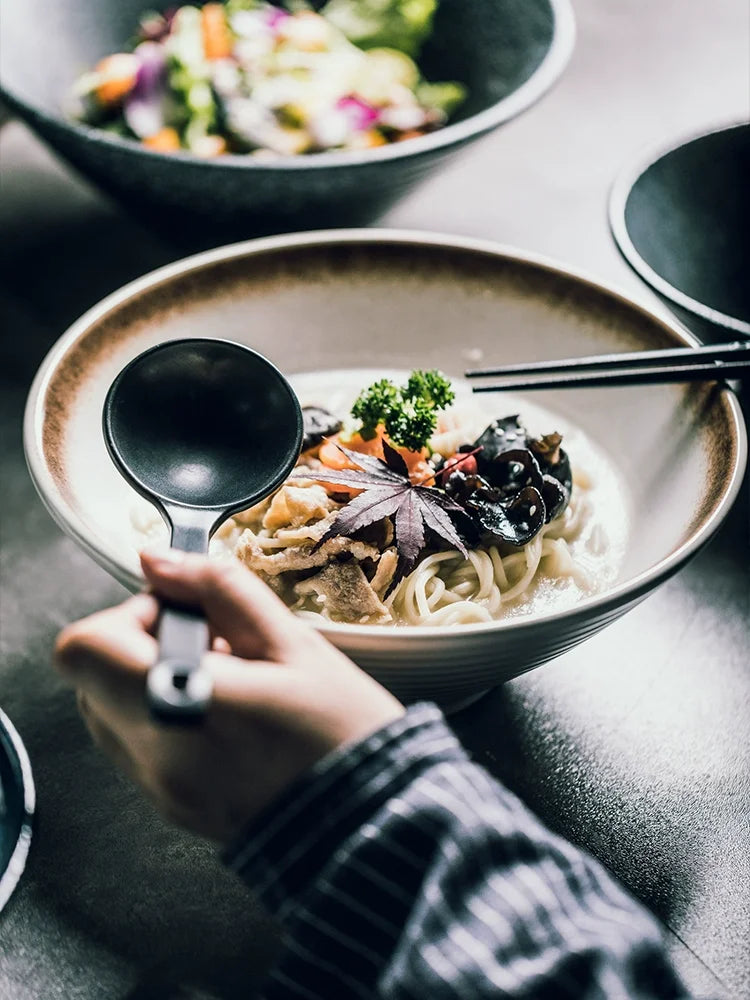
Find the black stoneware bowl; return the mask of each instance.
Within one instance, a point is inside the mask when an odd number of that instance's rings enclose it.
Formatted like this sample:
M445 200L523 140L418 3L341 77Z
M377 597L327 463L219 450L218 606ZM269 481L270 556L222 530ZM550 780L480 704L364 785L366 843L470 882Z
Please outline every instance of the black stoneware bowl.
M459 80L467 86L470 96L452 124L430 135L363 152L324 153L268 163L237 155L206 161L186 153L167 155L144 149L140 145L67 120L61 106L76 77L106 55L125 47L143 10L161 5L145 0L4 0L0 53L0 85L10 107L71 164L142 217L185 234L223 240L273 231L356 224L371 221L453 152L527 109L547 90L563 70L573 47L574 23L569 0L442 0L436 16L432 36L421 52L420 65L428 79Z
M739 335L750 336L750 123L740 123L699 135L671 148L654 151L623 170L613 186L610 202L610 220L613 234L627 262L655 290L672 312L704 342L730 341Z

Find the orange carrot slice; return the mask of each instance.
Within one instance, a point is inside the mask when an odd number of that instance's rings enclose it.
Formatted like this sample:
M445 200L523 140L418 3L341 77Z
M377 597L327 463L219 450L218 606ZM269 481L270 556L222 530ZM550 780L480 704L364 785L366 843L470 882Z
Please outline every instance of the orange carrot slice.
M171 127L164 127L154 134L142 140L143 145L153 150L161 152L172 152L180 149L180 140L179 135L175 129Z
M232 36L227 22L223 5L219 3L207 3L201 9L201 28L204 52L206 59L213 60L227 58L232 54Z
M322 442L318 455L319 460L329 468L340 470L358 468L338 447L339 443L351 451L383 457L381 434L367 441L358 434L354 434L349 440L342 441L338 433Z
M421 137L426 134L424 130L414 129L403 132L397 136L395 141L400 142Z
M132 89L135 85L140 64L138 57L132 54L122 53L117 53L103 59L97 64L95 71L99 79L94 91L98 100L104 106L114 105L121 101Z
M382 442L385 435L382 426L377 429L376 437L367 440L355 433L350 440L341 441L338 434L326 439L320 447L318 458L327 467L339 470L356 468L355 464L337 447L340 444L352 451L368 454L382 459L384 455ZM403 458L408 470L411 481L431 486L434 481L431 477L432 469L427 462L428 454L427 449L412 451L402 446L395 445L388 441Z

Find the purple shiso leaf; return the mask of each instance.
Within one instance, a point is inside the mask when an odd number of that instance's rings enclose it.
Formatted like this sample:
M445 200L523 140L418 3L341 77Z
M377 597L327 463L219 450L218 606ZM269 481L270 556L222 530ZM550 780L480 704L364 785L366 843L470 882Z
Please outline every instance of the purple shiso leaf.
M410 478L408 468L401 454L384 438L382 444L384 455L384 460L389 469L399 475L408 480Z
M403 563L403 571L407 572L412 568L425 544L424 523L421 504L416 489L411 489L406 494L397 509L395 521L395 532L398 550Z
M318 547L330 538L341 535L350 536L362 528L380 521L396 512L401 502L401 494L394 494L390 488L375 488L365 492L347 503L338 514L334 522L318 543Z
M375 456L348 449L340 444L336 446L355 464L366 471L386 476L391 481L396 481L400 478L398 474L391 470L384 460Z
M465 513L465 508L455 502L439 490L431 487L419 487L430 491L431 501L438 505L445 511L459 513Z
M134 50L140 61L135 86L123 104L123 114L128 125L135 135L143 139L158 132L165 125L163 105L165 92L164 85L166 62L163 47L156 42L143 42Z
M464 558L468 559L468 552L453 523L447 513L442 509L429 503L425 503L418 488L415 492L420 499L421 513L425 524L459 551Z
M364 490L384 486L392 488L408 488L410 484L404 480L391 478L386 475L366 472L359 470L335 470L324 467L321 471L306 471L299 477L306 479Z

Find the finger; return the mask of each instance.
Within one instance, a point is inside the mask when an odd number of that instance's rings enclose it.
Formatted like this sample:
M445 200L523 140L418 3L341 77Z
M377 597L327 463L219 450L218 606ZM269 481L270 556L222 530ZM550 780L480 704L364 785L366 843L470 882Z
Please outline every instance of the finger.
M295 617L272 591L239 562L210 560L206 557L171 550L167 553L141 553L141 563L146 578L159 595L175 602L200 606L217 633L224 637L237 656L261 659L281 659L301 641L308 641L312 631Z
M239 659L233 655L214 650L203 658L203 664L212 674L212 704L220 709L239 707L243 712L257 708L262 709L289 698L290 690L294 690L297 668L261 660Z
M142 593L129 598L119 605L93 614L64 628L57 637L54 653L55 664L64 674L75 667L75 659L81 646L86 644L88 637L110 631L125 635L151 635L155 630L159 613L159 603L152 594Z
M313 715L316 700L330 708L340 707L343 714L349 716L350 710L347 700L351 696L352 678L356 676L358 686L366 696L370 686L380 689L379 685L346 658L332 650L334 654L321 670L316 659L305 666L239 658L219 652L211 652L204 656L203 665L212 675L212 707L215 721L237 711L246 718L248 712L258 711L258 717L281 716L289 717Z
M323 753L344 742L359 738L404 713L404 707L377 683L346 658L333 651L333 655L320 671L317 663L301 666L243 660L217 653L207 653L203 663L212 674L213 696L206 722L209 730L221 739L233 736L237 748L247 745L248 737L277 732L286 733L285 743L291 755L301 747Z
M156 659L158 643L148 631L154 627L158 614L158 603L152 596L143 594L130 599L119 606L93 615L69 626L60 633L55 648L55 664L64 677L88 694L101 701L118 703L124 699L123 708L132 708L136 697L142 697L145 673Z
M160 611L160 604L153 594L142 592L128 599L119 606L127 620L135 627L139 627L148 634L155 635Z

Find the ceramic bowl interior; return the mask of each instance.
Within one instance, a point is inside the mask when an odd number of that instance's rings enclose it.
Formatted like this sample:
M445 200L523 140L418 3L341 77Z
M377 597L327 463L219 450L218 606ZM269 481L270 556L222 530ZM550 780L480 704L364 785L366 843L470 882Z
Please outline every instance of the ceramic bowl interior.
M128 141L68 121L61 104L77 76L106 55L127 45L140 14L149 6L144 0L5 0L0 41L0 78L7 102L62 155L94 181L147 218L185 234L199 227L205 239L220 234L224 239L290 229L359 224L383 211L453 150L507 121L535 102L561 74L572 49L575 25L568 0L441 0L432 35L419 59L427 79L456 79L467 85L470 96L452 124L432 135L360 153L327 153L266 163L248 157L228 156L209 161L184 154L165 156Z
M101 429L102 404L111 381L126 363L149 346L175 338L213 335L247 344L268 357L286 374L333 369L438 367L455 377L472 365L684 345L686 334L610 290L552 265L486 244L372 230L268 238L205 253L153 273L109 297L79 320L52 349L35 379L26 410L25 445L32 477L51 514L68 533L117 578L133 589L140 585L136 548L129 526L135 495L107 457ZM609 589L566 610L460 627L325 625L321 631L401 697L457 702L558 655L620 615L676 570L713 534L737 493L745 461L745 432L736 401L728 389L712 384L558 391L495 401L498 412L540 404L564 424L579 428L616 464L628 513L627 543L620 573Z
M692 331L705 340L730 339L737 333L750 336L750 234L747 209L747 191L750 174L750 124L741 123L700 135L669 149L652 151L624 169L613 188L609 209L613 232L625 259Z

